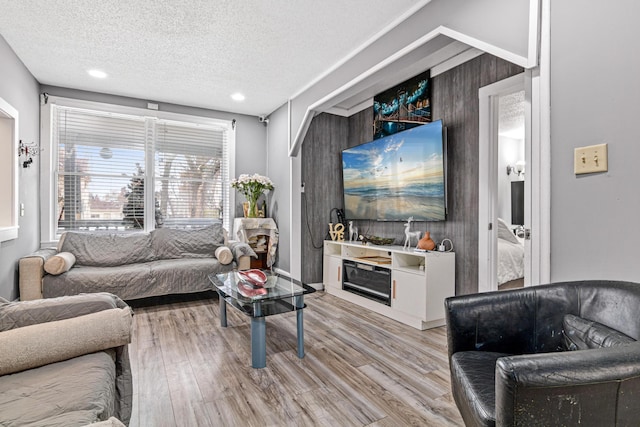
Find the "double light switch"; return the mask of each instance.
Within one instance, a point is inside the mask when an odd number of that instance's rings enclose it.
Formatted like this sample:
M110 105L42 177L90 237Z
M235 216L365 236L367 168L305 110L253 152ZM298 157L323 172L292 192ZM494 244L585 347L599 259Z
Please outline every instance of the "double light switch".
M575 148L574 153L574 171L575 175L600 172L608 172L608 168L607 143L595 145Z

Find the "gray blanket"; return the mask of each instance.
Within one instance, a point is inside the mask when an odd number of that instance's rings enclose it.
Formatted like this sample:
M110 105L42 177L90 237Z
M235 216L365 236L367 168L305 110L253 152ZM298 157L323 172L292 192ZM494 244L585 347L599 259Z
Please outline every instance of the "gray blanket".
M98 290L112 293L125 300L131 300L153 296L177 293L191 293L209 290L213 287L206 276L211 273L221 273L233 270L233 265L222 265L214 258L183 258L181 259L170 259L112 267L97 267L77 266L60 276L46 275L43 280L43 296L47 298L63 295L71 295L94 292Z
M130 300L161 295L200 292L211 289L212 285L207 278L208 274L228 272L235 267L231 264L223 265L215 258L215 252L218 247L225 245L225 234L222 224L217 223L200 229L182 230L160 228L148 233L116 234L93 232L65 232L59 244L61 252L69 252L75 256L76 264L69 270L59 275L47 274L42 278L42 293L45 298L102 291L114 294L125 300ZM226 242L236 260L243 256L257 256L250 246L241 242Z
M114 416L128 424L132 408L132 379L127 345L104 351L0 377L0 425L67 426L83 425ZM7 303L0 302L0 331L76 317L104 310L128 307L123 301L114 295L102 292L76 296ZM41 416L48 407L52 412L52 422L29 424L27 420ZM68 415L54 414L61 407ZM60 422L55 421L60 416Z
M82 426L97 421L105 420L114 414L116 374L114 361L116 353L112 350L99 352L13 374L0 376L0 425L9 427L18 426L63 426L67 427Z

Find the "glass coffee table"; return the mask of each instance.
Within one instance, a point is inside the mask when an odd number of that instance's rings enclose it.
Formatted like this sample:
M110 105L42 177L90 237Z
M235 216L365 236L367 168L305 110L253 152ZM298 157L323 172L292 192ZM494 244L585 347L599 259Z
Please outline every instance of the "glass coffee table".
M266 316L296 311L297 315L297 338L298 358L304 358L303 310L306 306L304 302L304 295L315 292L315 289L296 280L268 271L263 271L267 277L267 281L260 291L260 286L254 286L249 282L241 279L237 272L231 272L220 274L212 274L208 276L219 296L220 312L220 323L222 327L227 327L227 319L226 306L229 305L251 318L251 351L253 368L264 368L266 364Z

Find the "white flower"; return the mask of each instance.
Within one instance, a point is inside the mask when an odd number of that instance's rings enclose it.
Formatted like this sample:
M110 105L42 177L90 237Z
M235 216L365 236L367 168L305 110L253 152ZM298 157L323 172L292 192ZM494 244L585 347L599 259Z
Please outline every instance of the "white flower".
M261 194L265 194L274 189L273 182L268 177L257 174L250 175L246 174L241 174L238 178L231 181L231 186L240 192L249 200L255 202Z

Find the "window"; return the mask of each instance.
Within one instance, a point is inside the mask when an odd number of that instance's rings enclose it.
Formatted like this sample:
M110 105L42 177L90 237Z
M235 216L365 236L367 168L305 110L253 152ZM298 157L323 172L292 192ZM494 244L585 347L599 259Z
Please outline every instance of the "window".
M0 242L16 239L18 236L18 161L16 157L18 153L18 111L5 101L4 99L0 98L0 182L2 182L2 186L0 186Z
M198 127L184 123L162 121L156 125L155 168L156 220L167 225L203 225L209 223L212 218L223 219L225 194L229 183L225 161L226 132L219 129Z
M135 228L144 228L144 197L140 197L139 189L144 194L144 176L146 136L144 119L132 116L120 116L94 111L55 106L53 118L53 141L57 154L55 174L57 183L56 235L64 231L102 228L124 230Z
M233 135L231 122L182 115L176 120L169 114L149 118L147 111L114 106L99 104L68 100L61 102L57 99L47 106L51 141L49 177L54 184L50 186L49 213L53 218L43 230L43 235L55 241L62 232L69 230L112 230L123 231L150 230L158 227L187 228L204 226L222 220L227 230L229 223L229 148ZM89 104L94 108L77 107L72 104Z

